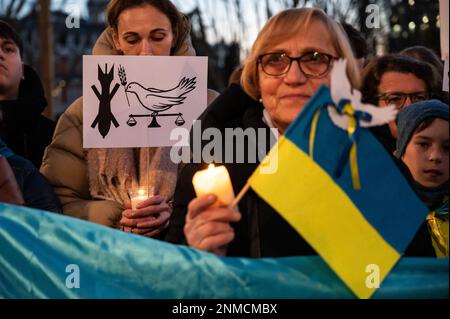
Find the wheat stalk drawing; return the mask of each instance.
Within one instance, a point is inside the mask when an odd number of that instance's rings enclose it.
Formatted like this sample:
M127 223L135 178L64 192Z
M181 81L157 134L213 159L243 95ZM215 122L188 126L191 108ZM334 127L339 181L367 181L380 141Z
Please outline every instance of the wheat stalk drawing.
M122 85L123 85L127 100L129 106L130 108L130 105L126 89L127 83L126 71L122 65L120 65L118 71L119 78Z

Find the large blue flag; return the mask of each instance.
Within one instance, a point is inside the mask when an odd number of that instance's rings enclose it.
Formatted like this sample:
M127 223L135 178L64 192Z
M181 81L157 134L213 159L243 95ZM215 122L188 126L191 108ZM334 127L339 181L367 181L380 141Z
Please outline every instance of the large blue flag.
M292 298L354 298L353 294L320 257L299 257L272 259L225 258L181 246L177 246L127 233L68 217L25 208L0 204L0 298L174 298L196 299L201 298L269 298L273 299ZM374 298L449 298L449 269L448 259L420 259L404 258L397 265L375 294Z

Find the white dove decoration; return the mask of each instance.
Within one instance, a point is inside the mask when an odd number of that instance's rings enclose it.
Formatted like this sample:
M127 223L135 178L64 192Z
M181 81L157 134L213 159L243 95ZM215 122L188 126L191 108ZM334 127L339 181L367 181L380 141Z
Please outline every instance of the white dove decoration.
M360 120L359 126L365 128L384 125L395 119L398 112L395 106L379 107L361 102L362 95L358 90L353 89L346 73L347 65L347 60L340 59L340 60L335 61L331 74L331 93L333 101L337 105L343 100L349 100L353 109L356 111L360 111L371 115L371 120L369 121ZM340 114L335 107L329 105L328 110L329 114L334 124L347 131L349 126L349 116L346 114Z
M155 88L146 88L136 82L129 83L126 88L126 92L135 94L141 105L148 110L153 111L153 115L158 115L159 112L165 111L173 107L184 103L187 94L196 88L196 79L195 77L191 79L183 78L176 87L167 90L163 90Z

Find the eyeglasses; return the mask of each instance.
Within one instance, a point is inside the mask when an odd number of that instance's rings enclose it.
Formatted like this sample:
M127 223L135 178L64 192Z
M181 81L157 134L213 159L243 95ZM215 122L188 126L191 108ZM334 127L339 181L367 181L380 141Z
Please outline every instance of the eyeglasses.
M293 61L297 61L302 72L307 78L319 78L327 74L330 68L331 62L337 58L331 55L314 51L306 53L298 57L291 57L284 53L270 53L259 56L258 63L261 64L263 72L270 76L281 76L289 72Z
M405 105L408 97L412 104L430 99L429 98L429 94L426 92L416 92L414 93L384 93L377 96L378 99L385 102L385 103L389 105L393 105L397 107L397 109L402 109Z

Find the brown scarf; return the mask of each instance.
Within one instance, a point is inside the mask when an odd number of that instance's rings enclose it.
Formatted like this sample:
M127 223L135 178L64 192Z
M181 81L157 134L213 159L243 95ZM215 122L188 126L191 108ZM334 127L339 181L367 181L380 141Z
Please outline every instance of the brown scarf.
M91 149L87 151L87 155L89 174L90 192L93 199L102 199L115 201L124 205L129 199L127 191L134 186L148 186L153 187L155 195L162 195L169 203L172 201L176 184L178 165L173 163L170 158L170 148L141 148L137 149Z

